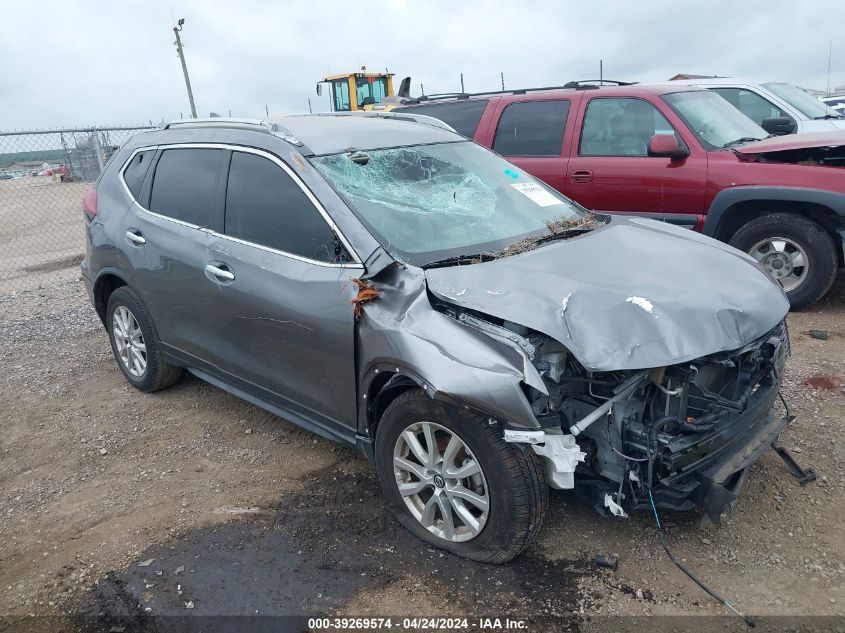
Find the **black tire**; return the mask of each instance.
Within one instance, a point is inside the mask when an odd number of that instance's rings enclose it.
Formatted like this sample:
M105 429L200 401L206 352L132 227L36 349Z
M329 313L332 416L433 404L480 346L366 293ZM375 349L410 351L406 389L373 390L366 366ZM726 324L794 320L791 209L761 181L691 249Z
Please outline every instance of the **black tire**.
M106 313L106 324L113 353L118 366L129 383L140 391L147 392L154 392L170 386L180 378L183 372L182 368L171 365L165 361L154 324L149 314L138 296L128 286L121 286L111 293L108 301ZM146 368L141 376L132 375L118 352L114 331L114 313L121 306L129 310L140 328L146 348Z
M400 523L420 539L434 546L473 560L492 563L504 563L521 553L532 541L540 530L548 506L549 490L541 458L526 445L505 443L501 426L487 424L487 417L467 409L432 400L422 389L414 389L399 396L388 406L377 428L375 454L376 469L382 489ZM408 426L423 421L435 423L459 435L482 468L489 497L489 509L486 522L476 537L464 542L452 542L430 532L410 513L402 498L394 475L393 456L397 439Z
M837 271L837 251L833 239L820 225L805 217L793 213L779 212L761 216L742 226L730 239L730 245L747 253L758 243L771 237L782 237L797 243L807 254L807 272L802 282L786 294L792 309L799 310L812 305L824 296L833 284Z

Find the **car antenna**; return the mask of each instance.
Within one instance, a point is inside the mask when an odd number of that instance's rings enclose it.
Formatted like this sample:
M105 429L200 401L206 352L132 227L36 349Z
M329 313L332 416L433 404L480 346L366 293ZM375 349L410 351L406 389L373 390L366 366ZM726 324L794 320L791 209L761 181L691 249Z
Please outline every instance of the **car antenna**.
M752 617L741 612L734 605L711 589L701 580L685 565L674 556L668 547L668 543L659 518L654 500L652 494L650 487L648 493L656 524L658 537L659 542L670 559L678 568L702 589L715 600L741 617L749 627L756 627L756 623Z

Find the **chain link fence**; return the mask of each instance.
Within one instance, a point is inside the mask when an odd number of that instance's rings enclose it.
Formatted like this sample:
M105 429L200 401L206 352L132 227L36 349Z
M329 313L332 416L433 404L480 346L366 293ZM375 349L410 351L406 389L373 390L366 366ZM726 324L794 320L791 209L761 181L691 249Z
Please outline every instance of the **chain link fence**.
M84 241L81 200L113 153L135 133L149 128L139 126L4 132L0 132L0 294L36 288L42 284L46 275L79 265L84 251Z

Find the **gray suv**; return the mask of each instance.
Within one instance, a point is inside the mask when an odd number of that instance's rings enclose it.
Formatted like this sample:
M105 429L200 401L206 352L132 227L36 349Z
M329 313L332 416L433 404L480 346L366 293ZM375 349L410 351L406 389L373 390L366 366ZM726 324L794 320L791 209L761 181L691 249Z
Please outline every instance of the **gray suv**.
M620 516L651 507L704 511L715 520L734 502L748 469L787 423L772 412L789 348L784 318L789 306L782 290L750 257L720 242L652 220L592 215L521 169L427 116L370 114L287 117L266 122L219 119L187 121L137 135L114 156L83 203L88 248L81 270L90 297L109 334L117 365L131 384L142 391L162 390L185 371L369 457L398 520L422 540L472 559L503 563L522 551L541 528L550 488L572 489L604 514Z

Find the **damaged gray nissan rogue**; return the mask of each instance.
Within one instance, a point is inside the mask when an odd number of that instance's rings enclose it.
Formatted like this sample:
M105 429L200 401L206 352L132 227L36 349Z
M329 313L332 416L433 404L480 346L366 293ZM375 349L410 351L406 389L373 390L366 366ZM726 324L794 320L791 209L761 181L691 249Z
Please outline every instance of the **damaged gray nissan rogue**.
M571 489L603 514L620 516L649 507L702 511L717 521L734 501L751 465L782 431L788 419L773 412L789 348L784 291L750 257L722 243L683 229L646 219L594 216L520 169L433 119L404 114L295 116L267 121L220 119L184 121L135 136L117 152L83 202L88 248L81 270L92 301L108 332L117 364L130 384L143 391L157 391L175 382L183 370L367 456L400 523L425 542L472 559L503 563L521 552L541 529L550 488Z

